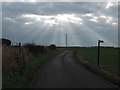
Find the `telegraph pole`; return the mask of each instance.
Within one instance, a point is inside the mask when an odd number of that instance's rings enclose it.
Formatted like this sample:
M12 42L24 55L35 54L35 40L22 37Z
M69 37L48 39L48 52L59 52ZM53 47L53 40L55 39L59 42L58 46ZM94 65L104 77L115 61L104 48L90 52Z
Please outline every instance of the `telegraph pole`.
M66 48L67 46L67 33L66 35Z

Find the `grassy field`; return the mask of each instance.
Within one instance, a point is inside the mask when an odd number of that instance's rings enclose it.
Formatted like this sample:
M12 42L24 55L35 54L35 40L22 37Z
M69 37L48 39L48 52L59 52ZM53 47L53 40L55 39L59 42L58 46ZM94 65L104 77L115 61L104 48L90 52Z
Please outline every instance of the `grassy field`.
M107 67L111 69L118 70L118 49L114 48L100 48L100 63L101 65L105 65ZM70 48L75 51L76 51L80 54L92 61L96 63L97 65L97 55L98 57L97 52L97 48L87 48L83 47L85 48Z

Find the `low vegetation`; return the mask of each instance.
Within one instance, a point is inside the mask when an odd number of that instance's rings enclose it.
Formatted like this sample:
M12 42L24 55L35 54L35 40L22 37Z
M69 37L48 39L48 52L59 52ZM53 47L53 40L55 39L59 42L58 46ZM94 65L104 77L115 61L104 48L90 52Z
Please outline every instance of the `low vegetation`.
M37 45L32 43L28 43L21 46L9 46L3 45L2 50L2 72L3 70L2 74L3 80L2 84L3 88L23 88L27 82L31 77L32 75L39 66L40 65L46 60L51 57L56 55L57 54L61 52L60 50L56 49L55 45L54 48L54 49L50 47Z

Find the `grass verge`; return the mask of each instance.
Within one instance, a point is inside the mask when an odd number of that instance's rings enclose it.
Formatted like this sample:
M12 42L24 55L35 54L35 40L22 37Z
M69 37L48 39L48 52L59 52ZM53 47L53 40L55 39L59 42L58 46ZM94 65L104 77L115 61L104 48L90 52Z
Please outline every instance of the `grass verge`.
M114 84L118 85L119 87L120 85L120 78L118 74L119 73L116 73L112 71L110 71L110 70L105 68L105 67L100 66L99 68L96 64L96 63L85 57L80 54L79 52L75 51L74 50L75 54L75 56L74 54L76 61L77 59L77 62L82 64L82 65L86 67L84 68L86 68L97 74L107 80Z
M40 65L45 61L51 57L52 57L62 52L63 51L60 51L56 52L48 53L40 55L33 60L25 66L25 67L22 71L14 73L13 75L5 76L3 76L3 80L2 85L3 88L24 88L26 84L32 76L33 74Z

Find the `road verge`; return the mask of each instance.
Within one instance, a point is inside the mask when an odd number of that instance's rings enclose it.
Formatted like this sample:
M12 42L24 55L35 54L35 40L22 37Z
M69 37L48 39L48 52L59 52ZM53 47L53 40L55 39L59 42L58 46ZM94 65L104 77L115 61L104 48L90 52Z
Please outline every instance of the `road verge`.
M115 73L108 70L104 67L100 66L100 67L97 66L95 62L91 62L91 60L90 60L79 53L80 52L74 51L74 56L78 63L82 64L84 67L97 74L108 81L109 81L114 84L119 86L120 84L120 76L119 78L118 74Z

